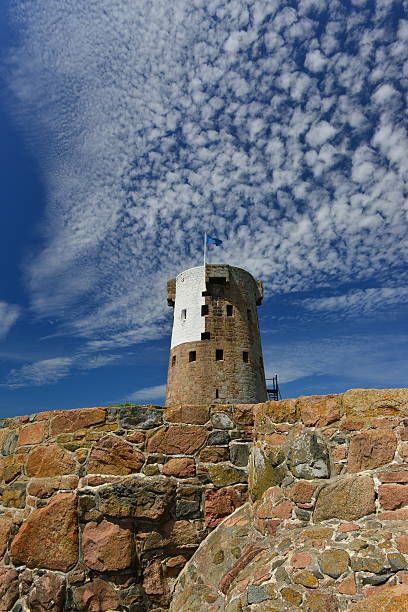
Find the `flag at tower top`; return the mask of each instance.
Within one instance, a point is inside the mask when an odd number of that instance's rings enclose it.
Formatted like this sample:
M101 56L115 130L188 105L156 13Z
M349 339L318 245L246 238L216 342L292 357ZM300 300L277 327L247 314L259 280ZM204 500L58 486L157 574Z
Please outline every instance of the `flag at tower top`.
M213 244L218 246L218 245L222 244L223 241L220 239L212 237L208 235L207 234L206 240L207 244Z

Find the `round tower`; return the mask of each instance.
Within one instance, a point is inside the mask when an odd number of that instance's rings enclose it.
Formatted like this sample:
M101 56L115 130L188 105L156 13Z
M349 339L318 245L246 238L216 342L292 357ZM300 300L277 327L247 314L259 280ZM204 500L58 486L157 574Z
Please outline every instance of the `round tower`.
M240 268L227 265L209 264L186 270L167 283L167 298L169 306L174 307L174 314L167 382L166 405L222 403L259 403L267 400L265 377L257 313L257 306L261 304L263 293L262 282L254 279L251 274Z

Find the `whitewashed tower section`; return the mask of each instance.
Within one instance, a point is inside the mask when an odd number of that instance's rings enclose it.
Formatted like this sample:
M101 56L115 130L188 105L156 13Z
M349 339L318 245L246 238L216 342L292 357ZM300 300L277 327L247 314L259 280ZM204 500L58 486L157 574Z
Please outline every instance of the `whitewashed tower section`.
M219 264L210 264L185 270L167 283L167 303L174 308L174 314L167 382L166 406L193 404L228 403L259 403L267 399L265 378L258 322L257 307L262 303L263 291L262 283L254 279L251 274L240 268Z

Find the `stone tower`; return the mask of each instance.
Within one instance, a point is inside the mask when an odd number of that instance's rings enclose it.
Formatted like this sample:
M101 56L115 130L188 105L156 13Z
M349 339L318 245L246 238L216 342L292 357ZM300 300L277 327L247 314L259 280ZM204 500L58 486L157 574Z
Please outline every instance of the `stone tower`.
M256 306L261 304L263 293L262 283L254 279L251 274L240 268L227 265L207 265L187 269L166 284L168 305L174 308L174 315L167 383L166 405L224 403L260 403L267 399L265 377Z

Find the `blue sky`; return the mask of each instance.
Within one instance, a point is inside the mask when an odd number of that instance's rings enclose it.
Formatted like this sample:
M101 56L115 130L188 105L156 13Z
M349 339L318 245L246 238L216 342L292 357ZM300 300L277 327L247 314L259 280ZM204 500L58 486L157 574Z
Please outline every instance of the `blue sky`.
M2 191L0 213L0 415L5 416L38 411L122 402L163 403L172 312L165 304L165 281L184 269L201 263L203 229L223 240L223 247L211 247L209 261L242 266L264 281L267 296L259 311L267 376L278 373L283 396L336 392L355 387L407 387L408 226L406 109L408 69L408 20L406 3L387 0L302 0L290 2L253 0L121 0L38 0L31 2L4 0L0 6L0 167Z

